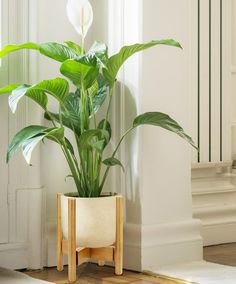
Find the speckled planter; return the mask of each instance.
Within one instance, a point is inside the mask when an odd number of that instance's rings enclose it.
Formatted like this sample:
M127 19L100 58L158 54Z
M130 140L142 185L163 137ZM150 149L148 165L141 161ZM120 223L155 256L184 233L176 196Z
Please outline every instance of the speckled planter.
M110 246L114 244L116 240L116 196L105 196L107 197L87 198L76 198L76 246L82 247L97 248L105 247ZM62 194L61 199L61 216L63 239L68 240L68 200L70 197Z

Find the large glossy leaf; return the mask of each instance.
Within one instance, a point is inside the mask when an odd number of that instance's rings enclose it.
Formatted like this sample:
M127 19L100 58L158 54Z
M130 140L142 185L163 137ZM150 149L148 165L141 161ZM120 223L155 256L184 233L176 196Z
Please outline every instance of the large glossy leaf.
M48 101L48 99L45 93L47 93L51 95L59 101L59 103L63 105L66 99L69 92L69 86L68 82L64 79L60 78L55 78L57 79L47 80L41 81L41 82L32 86L28 85L23 85L13 90L12 94L9 97L9 105L13 113L15 112L17 107L18 103L22 97L26 96L29 97L39 104L44 110L46 110Z
M20 84L12 84L7 86L6 86L0 89L0 94L5 94L10 93L14 90L18 88L18 87L22 85Z
M91 147L99 151L100 152L104 149L106 141L110 140L109 139L109 134L105 129L104 131L99 129L91 129L93 130L88 130L82 133L79 139L79 147L80 151L82 150L91 149ZM101 145L101 149L100 147Z
M111 126L108 120L107 122L104 118L101 122L100 120L100 123L99 123L97 128L102 130L105 129L109 135L105 142L106 142L104 146L105 147L109 142L111 138L112 132ZM106 125L104 125L105 123L106 121Z
M103 163L108 166L109 166L109 167L118 165L122 167L122 168L124 172L124 167L121 162L117 159L113 157L111 157L109 158L104 160Z
M62 120L63 125L69 128L77 133L77 135L80 135L80 122L79 103L80 99L78 93L70 93L67 97L65 103L66 112L62 106L61 110L61 114ZM59 124L60 120L59 114L48 112L49 113L45 113L44 117L48 120L52 119L58 122Z
M116 54L109 58L107 65L107 69L103 69L104 77L106 78L110 85L113 85L118 72L121 67L128 58L134 54L157 45L165 45L177 47L181 48L181 46L179 43L172 39L166 39L162 40L154 40L144 44L136 44L122 47L120 51Z
M38 44L30 42L19 45L8 45L3 48L4 49L0 51L0 58L10 53L20 50L26 49L37 50L42 54L57 61L62 62L68 59L72 59L77 57L78 56L77 52L75 52L74 48L57 43L53 42Z
M90 49L89 48L88 54L92 54L91 55L96 57L98 66L103 68L107 68L106 67L108 60L108 50L106 45L102 43L96 42L94 42L94 43Z
M25 96L29 97L30 98L40 105L44 110L46 110L48 101L48 99L44 92L31 88L31 86L27 85L21 85L21 86L13 90L11 95L9 97L8 102L9 100L9 105L13 113L15 113L19 101Z
M78 55L82 55L83 51L82 47L71 41L65 41L65 44L71 49Z
M7 155L7 162L8 162L18 149L21 148L24 142L25 141L33 137L38 135L43 132L47 130L47 127L35 125L33 125L25 128L18 132L14 137L8 148Z
M105 147L105 139L101 139L101 140L96 141L92 141L88 144L93 148L95 149L100 153L102 153Z
M165 113L157 112L148 112L141 115L140 115L134 119L133 126L134 128L139 126L142 125L151 125L158 126L165 129L170 131L178 135L183 138L195 148L197 149L191 137L186 134L181 126L174 120L166 114Z
M24 44L18 45L8 45L3 48L0 52L0 58L1 58L6 55L12 52L13 52L24 49L28 49L39 50L40 46L40 45L35 43L29 42Z
M73 84L77 86L80 89L83 83L84 88L86 89L92 86L98 75L99 71L99 70L96 66L92 66L79 62L75 60L67 60L61 65L60 72L65 76L71 80Z
M18 132L14 137L8 149L7 156L7 163L10 159L18 149L22 148L23 152L23 155L27 163L30 164L30 163L32 152L39 142L43 140L45 138L55 141L58 143L63 139L64 135L64 128L48 128L36 125L32 125L32 126L27 127Z
M63 105L69 93L69 86L68 81L62 78L55 78L57 79L47 80L41 81L41 82L31 87L31 90L40 90L51 95L58 101Z
M40 142L45 138L47 138L56 142L59 143L61 142L64 136L64 128L57 128L53 129L47 129L46 133L42 133L38 135L24 141L23 146L22 144L23 155L27 163L30 164L31 156L34 149L38 144Z
M75 50L71 48L62 44L60 44L53 42L49 42L51 43L45 43L41 44L39 49L40 53L44 55L57 61L62 62L66 61L68 59L72 59L77 57L79 55L74 51Z
M35 136L26 140L22 143L22 152L25 159L28 164L30 164L32 153L34 149L37 145L40 141L41 142L44 137L44 134L40 134L37 136Z
M107 96L107 86L105 85L102 86L101 85L96 95L94 96L93 101L94 112L96 113L100 108L103 104Z

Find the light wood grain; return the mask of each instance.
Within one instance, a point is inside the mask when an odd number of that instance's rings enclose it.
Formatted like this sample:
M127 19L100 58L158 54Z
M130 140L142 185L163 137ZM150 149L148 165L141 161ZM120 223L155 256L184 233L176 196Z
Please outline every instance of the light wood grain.
M68 255L68 240L62 240L62 253Z
M90 259L91 255L90 248L79 248L75 249L77 250L77 264L80 265L86 261Z
M62 271L63 269L63 259L62 242L62 237L63 239L62 233L61 216L61 193L58 193L57 196L57 269L58 271Z
M117 275L121 275L123 272L123 200L122 196L119 196L119 194L116 198L116 235L115 254L115 274Z
M102 261L107 261L109 262L114 261L114 247L105 247L103 248L91 248L91 254L90 258L93 259L101 261L102 264Z
M204 259L208 261L217 263L225 265L236 266L236 243L232 243L228 244L225 244L210 246L204 248Z
M69 198L68 201L68 278L70 282L72 282L76 281L76 200L73 198Z

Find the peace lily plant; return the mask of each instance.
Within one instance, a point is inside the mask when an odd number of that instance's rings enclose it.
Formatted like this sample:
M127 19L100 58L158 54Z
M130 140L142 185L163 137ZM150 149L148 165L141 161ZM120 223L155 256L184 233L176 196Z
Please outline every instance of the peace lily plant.
M166 45L181 48L179 43L171 39L155 40L142 44L135 44L122 47L118 53L109 58L107 46L103 43L95 42L87 52L84 46L84 40L93 19L93 12L90 3L86 0L69 0L67 7L68 18L82 38L81 45L67 40L64 44L52 42L40 44L30 42L19 45L7 45L0 52L0 57L19 50L25 49L36 50L41 54L59 62L60 66L60 72L63 77L42 81L33 85L23 84L12 84L0 89L0 94L10 93L9 98L9 106L14 114L20 100L24 97L31 99L41 107L45 113L45 118L51 122L52 127L47 127L43 125L31 125L24 128L15 135L8 148L7 157L7 163L18 149L22 149L25 160L29 165L32 152L36 145L45 139L53 140L61 148L69 167L78 192L78 197L99 197L106 181L110 168L117 165L123 167L121 162L117 158L118 149L125 137L140 125L151 125L158 126L175 133L186 140L195 147L191 138L187 135L179 124L165 113L157 112L148 112L137 116L130 127L121 138L112 154L108 157L104 157L104 151L110 141L112 133L109 118L111 110L111 102L114 96L113 91L115 85L117 73L128 58L134 54L157 45ZM48 102L49 95L58 101L58 112L54 113L49 109ZM76 143L76 150L65 134L65 128L69 128L73 133ZM108 104L102 120L98 121L97 114L106 99ZM70 91L70 82L74 87Z

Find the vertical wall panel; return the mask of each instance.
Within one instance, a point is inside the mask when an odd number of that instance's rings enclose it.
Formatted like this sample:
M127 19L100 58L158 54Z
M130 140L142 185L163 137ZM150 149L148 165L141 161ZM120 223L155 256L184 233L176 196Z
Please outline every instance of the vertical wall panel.
M200 143L199 147L200 149L200 162L205 163L209 161L209 105L209 34L210 36L209 29L209 0L200 0L200 33L199 37L200 43L199 47L200 65L199 67L200 71L199 77L200 102L199 109L200 107L199 114L200 115L199 122L200 124L198 125L200 132L199 130L200 139L199 137Z
M1 95L0 100L0 127L1 131L0 140L0 243L4 243L8 242L8 181L8 167L5 160L8 143L8 108L7 97ZM3 46L7 39L7 29L8 13L5 12L8 10L8 5L7 0L0 0L0 49L2 44ZM4 59L1 63L0 68L0 88L7 83L7 73L6 71L8 66L8 60Z
M231 33L232 25L230 17L232 6L229 5L235 5L234 0L194 0L192 6L192 61L192 81L191 85L192 107L192 123L193 137L200 150L197 157L193 153L192 164L200 163L204 165L210 163L230 162L231 158L231 150L230 111L231 79L230 71L231 67L231 52L230 50L232 34Z
M221 107L221 66L220 45L221 47L220 25L221 9L220 0L213 0L211 6L211 48L209 56L211 56L211 106L210 104L211 113L208 115L211 115L211 133L210 131L211 141L210 147L211 153L211 161L220 162L221 158L221 117L220 113Z
M200 15L199 14L199 7L200 1L191 1L191 10L195 12L190 14L191 19L190 19L192 24L191 27L190 31L191 35L195 35L190 37L191 38L190 45L191 46L190 51L191 52L190 57L190 67L191 73L190 90L191 112L191 136L196 145L198 145L198 118L198 113L199 109L198 104L198 96L199 92L198 85L198 67L199 63L198 50L198 46L199 42L198 39L199 23L198 19ZM197 163L199 155L197 151L192 151L192 161L193 163Z

